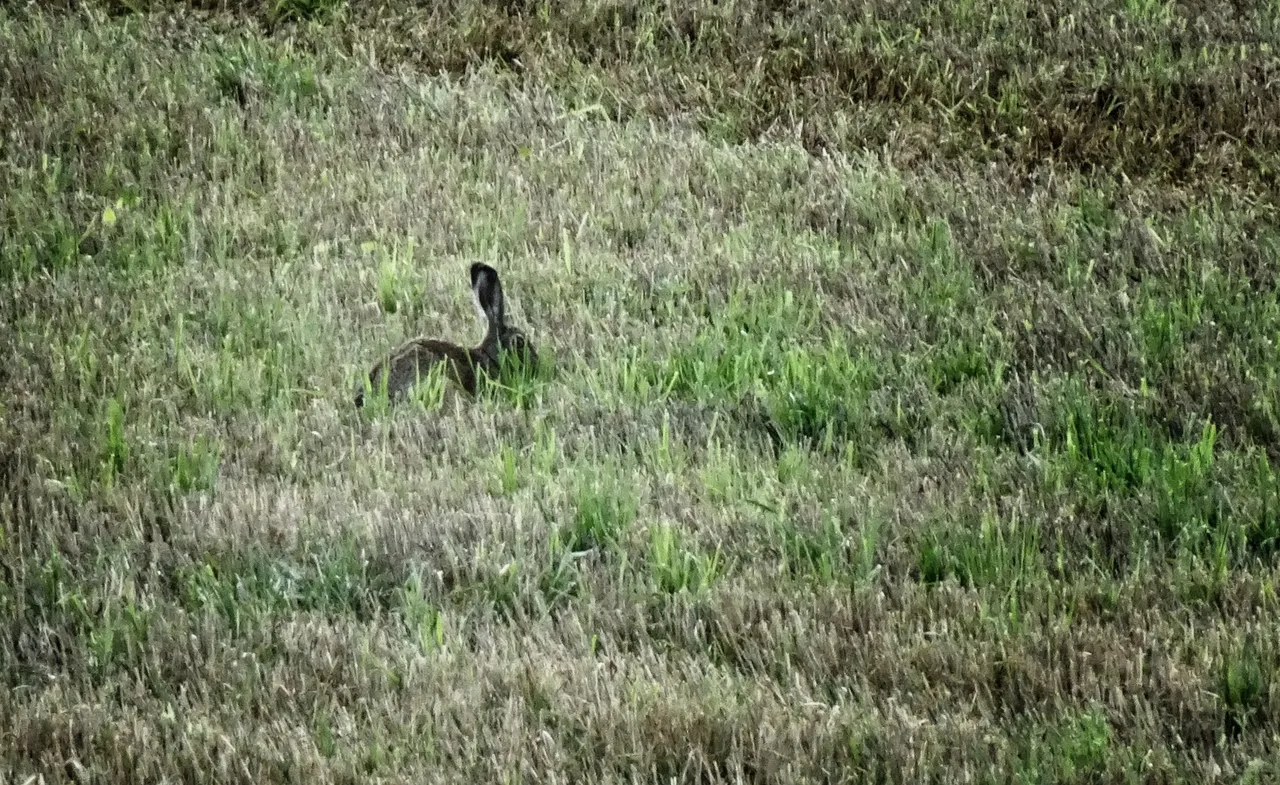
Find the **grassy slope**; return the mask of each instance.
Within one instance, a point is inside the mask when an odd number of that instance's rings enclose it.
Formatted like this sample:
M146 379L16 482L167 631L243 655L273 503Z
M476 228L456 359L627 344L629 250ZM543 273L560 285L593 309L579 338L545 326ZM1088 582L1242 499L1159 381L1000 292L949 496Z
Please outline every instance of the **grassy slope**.
M1280 635L1276 591L1280 527L1280 299L1277 295L1276 102L1268 100L1280 12L1155 3L872 4L848 17L823 4L695 7L451 3L452 12L377 8L291 28L266 10L233 18L159 9L149 16L0 11L0 381L0 770L30 775L251 782L283 780L628 781L656 776L712 781L1269 782L1280 737ZM360 415L349 406L351 384L378 352L416 332L475 337L464 272L474 258L501 268L514 312L553 362L471 407L452 398Z

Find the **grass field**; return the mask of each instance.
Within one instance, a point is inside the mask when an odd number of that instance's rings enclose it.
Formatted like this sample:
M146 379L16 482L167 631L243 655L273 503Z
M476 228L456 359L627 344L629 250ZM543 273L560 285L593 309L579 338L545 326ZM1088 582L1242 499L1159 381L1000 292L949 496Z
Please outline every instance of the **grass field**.
M222 10L213 1L10 5L0 8L0 747L0 782L515 782L1280 783L1280 195L1280 4L1141 0L923 2L570 0L403 4L287 0ZM430 384L410 405L353 407L356 381L383 352L418 333L479 340L466 274L474 260L500 269L511 312L543 355L536 372L507 377L473 402Z

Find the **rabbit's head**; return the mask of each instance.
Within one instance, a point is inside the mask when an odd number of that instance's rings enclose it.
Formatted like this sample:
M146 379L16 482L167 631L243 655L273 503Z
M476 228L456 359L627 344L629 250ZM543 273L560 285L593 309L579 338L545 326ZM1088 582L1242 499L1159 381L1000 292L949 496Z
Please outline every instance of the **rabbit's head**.
M531 367L537 365L537 355L532 343L522 330L509 324L506 318L503 290L497 271L484 263L473 263L470 269L471 283L476 306L487 325L485 337L477 350L491 369L498 370L504 357L521 360Z

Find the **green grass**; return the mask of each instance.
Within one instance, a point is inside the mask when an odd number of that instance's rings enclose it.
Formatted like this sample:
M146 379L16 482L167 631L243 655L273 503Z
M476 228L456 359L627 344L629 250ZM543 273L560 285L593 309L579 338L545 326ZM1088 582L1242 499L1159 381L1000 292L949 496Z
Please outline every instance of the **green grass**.
M0 626L0 770L23 781L360 782L369 781L1267 783L1279 778L1280 664L1280 226L1275 195L1277 104L1267 91L1280 38L1280 5L1204 9L1163 2L834 4L460 1L441 5L256 2L230 13L202 3L147 2L0 10ZM355 385L382 354L415 334L478 341L466 270L477 259L500 269L511 315L538 347L538 367L509 366L472 401L434 374L405 405L353 407Z

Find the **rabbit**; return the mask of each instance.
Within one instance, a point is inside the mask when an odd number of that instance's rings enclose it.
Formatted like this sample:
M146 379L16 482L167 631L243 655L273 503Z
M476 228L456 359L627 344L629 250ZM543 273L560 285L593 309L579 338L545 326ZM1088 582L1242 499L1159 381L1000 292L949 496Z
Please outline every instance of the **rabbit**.
M531 366L536 365L537 356L532 344L522 331L508 324L506 320L503 291L497 270L483 263L473 263L469 269L475 305L488 326L483 339L475 348L466 348L451 342L435 338L418 338L407 342L373 367L367 378L376 392L386 376L388 399L393 401L403 399L421 376L425 377L429 369L441 362L448 362L453 380L469 395L473 396L477 393L478 372L492 378L496 377L503 357L510 353L521 354ZM362 379L355 398L356 408L364 406L364 383Z

